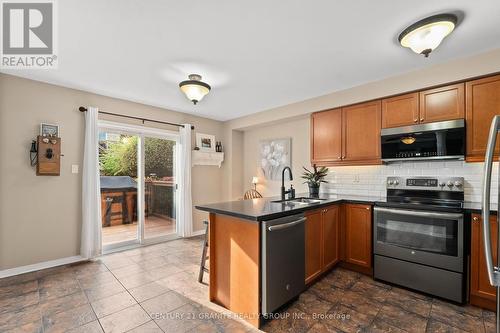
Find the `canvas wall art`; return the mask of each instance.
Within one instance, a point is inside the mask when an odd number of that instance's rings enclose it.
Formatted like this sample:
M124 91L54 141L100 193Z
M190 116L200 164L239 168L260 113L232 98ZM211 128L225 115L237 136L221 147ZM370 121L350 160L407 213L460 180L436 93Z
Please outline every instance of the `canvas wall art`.
M264 140L260 142L260 167L264 177L269 180L281 180L281 175L282 171L285 166L291 166L291 138L281 138L283 139Z

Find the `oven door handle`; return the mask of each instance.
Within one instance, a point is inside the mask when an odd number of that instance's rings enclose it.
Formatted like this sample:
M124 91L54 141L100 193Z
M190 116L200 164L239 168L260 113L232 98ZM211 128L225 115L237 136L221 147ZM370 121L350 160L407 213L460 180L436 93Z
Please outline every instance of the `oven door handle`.
M375 207L374 210L378 212L392 213L397 214L411 216L427 217L431 218L432 217L446 219L461 219L463 218L463 214L455 213L445 213L431 212L423 211L407 210L391 209L387 208Z
M484 168L482 186L482 219L483 233L484 249L488 275L491 286L500 286L500 275L498 267L494 266L493 261L491 245L490 222L490 200L491 178L494 153L497 139L497 135L500 129L500 116L495 116L492 121L490 128L489 137L486 150ZM500 214L497 218L497 220L500 216Z

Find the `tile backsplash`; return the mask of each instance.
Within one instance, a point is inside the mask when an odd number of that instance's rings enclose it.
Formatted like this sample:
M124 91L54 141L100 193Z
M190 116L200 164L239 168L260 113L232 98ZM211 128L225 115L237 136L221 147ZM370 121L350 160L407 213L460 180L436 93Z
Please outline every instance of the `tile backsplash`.
M328 183L322 184L321 191L325 193L357 195L367 195L381 197L385 197L386 193L386 180L388 176L449 176L464 177L464 182L465 200L471 202L481 202L481 186L483 169L484 163L467 163L463 161L437 161L435 162L405 162L385 165L369 166L361 166L331 167L327 179ZM492 202L497 202L498 194L498 163L494 163L492 180L491 199Z

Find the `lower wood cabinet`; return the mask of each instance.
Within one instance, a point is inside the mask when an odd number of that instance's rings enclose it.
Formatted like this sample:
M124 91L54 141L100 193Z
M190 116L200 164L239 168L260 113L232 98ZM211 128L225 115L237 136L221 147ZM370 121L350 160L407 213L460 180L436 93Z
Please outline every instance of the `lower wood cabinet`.
M322 271L322 221L322 211L313 211L309 212L306 212L305 239L305 280L307 284L320 275Z
M474 305L489 309L495 311L496 292L495 288L490 285L488 276L485 256L484 251L484 244L482 234L483 231L481 215L477 214L472 214L471 241L471 261L470 284L470 303ZM490 226L493 260L495 263L497 259L497 236L498 225L496 215L492 215L490 218Z
M340 244L339 237L340 231L339 227L340 205L333 205L326 208L309 212L306 212L306 216L305 255L305 267L306 273L305 280L308 284L322 273L334 266L340 260L339 249Z
M372 268L372 208L370 205L358 204L345 204L345 215L343 227L344 235L344 256L343 260L348 263L362 267L367 268Z
M339 251L340 245L340 240L339 238L340 230L339 226L340 222L340 206L338 205L327 207L323 212L322 222L323 236L323 242L322 240L323 247L323 270L326 270L334 266L340 259L340 255Z

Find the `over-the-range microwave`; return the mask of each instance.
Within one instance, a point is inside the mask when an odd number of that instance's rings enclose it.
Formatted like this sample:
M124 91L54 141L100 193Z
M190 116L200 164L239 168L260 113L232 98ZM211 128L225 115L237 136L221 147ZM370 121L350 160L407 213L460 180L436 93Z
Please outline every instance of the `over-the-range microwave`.
M464 119L452 120L394 128L381 129L381 147L382 161L386 163L402 161L437 160L463 160L465 155L465 146L466 142L465 123Z

